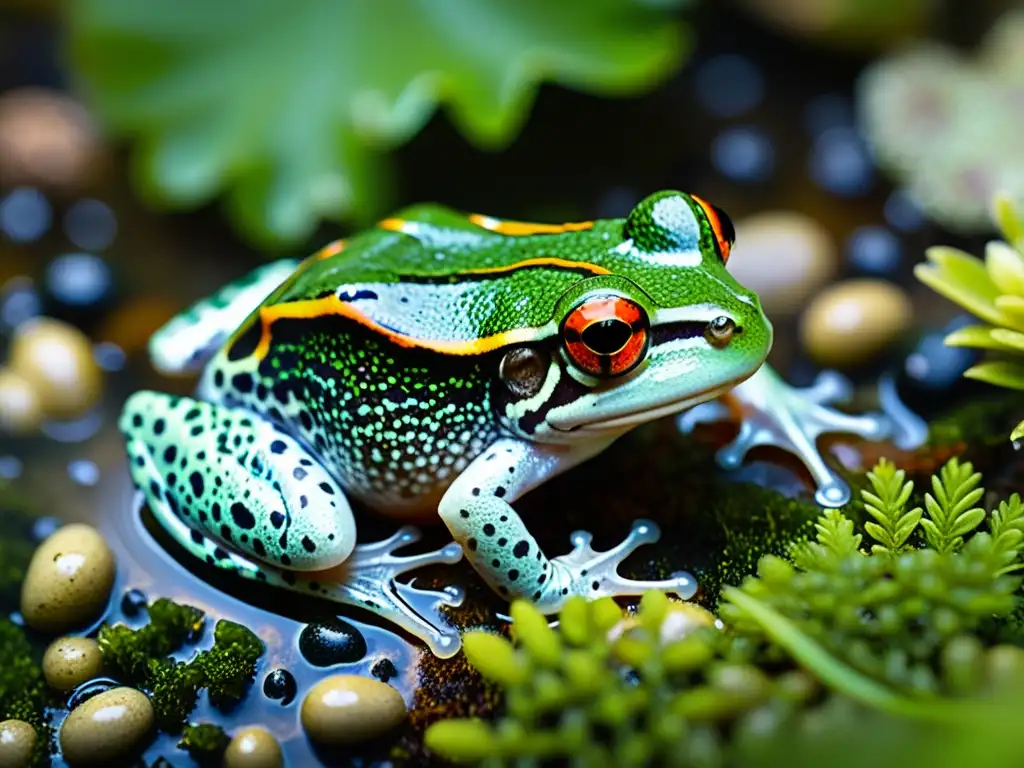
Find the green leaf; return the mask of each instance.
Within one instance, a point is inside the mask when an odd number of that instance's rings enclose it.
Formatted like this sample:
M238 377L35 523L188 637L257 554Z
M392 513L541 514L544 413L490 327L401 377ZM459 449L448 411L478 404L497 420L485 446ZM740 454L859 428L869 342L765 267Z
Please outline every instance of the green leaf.
M1010 361L992 361L976 364L963 373L964 377L981 381L1005 388L1017 390L1024 390L1024 364Z
M1001 351L1018 351L1018 343L1024 342L1024 334L1006 329L983 325L972 325L955 330L946 336L944 340L945 345L953 347L968 347Z
M985 255L985 263L987 272L995 285L1002 293L1017 296L1024 296L1024 257L1007 244L1002 242L994 241L987 244Z
M1000 193L995 196L994 203L994 218L1007 241L1019 250L1024 250L1024 218L1011 197L1004 193Z
M1024 420L1022 420L1013 430L1010 435L1010 440L1015 442L1024 438Z
M912 481L906 481L906 471L896 469L894 463L882 458L867 475L875 493L864 490L861 494L865 509L877 522L867 522L864 527L867 533L879 543L872 546L872 552L897 554L905 549L906 541L923 516L920 506L905 512L905 507L915 486Z
M1000 294L981 260L955 248L934 245L925 252L930 264L917 264L913 271L917 278L937 292L984 320L995 325L1007 325L1007 318L994 304Z
M482 631L470 631L463 635L464 652L468 661L486 677L507 686L517 685L525 682L528 676L527 666L517 654L511 643L499 636Z
M483 720L475 719L455 719L439 721L429 726L424 734L424 745L430 750L451 760L462 761L479 761L491 756L495 752L496 741L492 726Z
M925 494L925 507L928 517L921 519L920 523L930 546L940 552L955 552L963 544L962 537L976 528L985 518L985 511L974 505L984 496L984 489L977 487L981 480L981 474L974 471L971 462L960 463L958 459L952 458L944 465L937 476L932 477L932 494Z
M652 5L625 0L356 0L298 3L281 0L83 0L68 5L71 57L91 104L114 133L136 140L136 178L155 202L176 207L197 206L226 191L230 214L249 236L268 245L295 242L309 235L322 218L366 221L382 212L387 189L386 167L378 153L402 144L418 132L441 104L456 127L477 147L503 148L519 133L542 81L605 95L627 95L652 88L682 61L687 40L674 12L682 0Z

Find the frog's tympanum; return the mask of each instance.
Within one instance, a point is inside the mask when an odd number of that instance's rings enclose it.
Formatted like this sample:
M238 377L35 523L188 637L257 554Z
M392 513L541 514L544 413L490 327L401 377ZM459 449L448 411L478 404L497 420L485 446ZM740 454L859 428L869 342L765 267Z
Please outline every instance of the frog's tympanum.
M880 435L882 421L829 411L761 368L772 344L772 328L753 293L741 287L725 269L735 233L727 214L695 195L671 191L651 195L625 218L553 225L507 221L426 205L413 207L348 240L333 243L303 262L273 262L191 308L154 335L150 349L155 366L166 373L202 372L194 399L144 391L129 398L121 419L133 478L157 520L189 553L244 577L369 609L419 637L439 656L455 654L460 640L438 609L460 602L456 591L432 592L396 580L396 576L424 564L456 562L463 554L501 597L529 599L546 613L556 613L570 595L629 595L656 587L690 597L696 586L687 574L663 581L634 581L618 575L617 566L636 548L659 537L655 524L639 520L619 547L597 553L585 532L575 533L569 554L543 552L512 504L527 491L597 454L637 425L731 392L765 418L741 437L748 446L777 430L811 467L822 464L812 437L824 429ZM457 542L435 552L404 557L392 553L417 537L409 526L382 543L358 544L347 495L400 519L438 515Z

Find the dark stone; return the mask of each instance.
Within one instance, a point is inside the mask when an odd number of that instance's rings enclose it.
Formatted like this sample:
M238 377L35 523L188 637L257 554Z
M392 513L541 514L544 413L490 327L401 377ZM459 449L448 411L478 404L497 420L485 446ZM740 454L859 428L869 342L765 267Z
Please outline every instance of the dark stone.
M67 708L71 710L76 708L88 700L106 691L122 686L123 684L109 678L96 678L83 683L73 690L70 694L67 701Z
M129 589L124 594L121 601L121 609L124 615L129 618L134 618L140 616L147 607L147 597L141 590L135 589Z
M374 663L370 671L373 676L386 684L391 679L397 676L398 672L393 662L387 658L383 658Z
M334 618L308 625L302 631L299 638L299 649L305 659L314 666L322 667L359 661L367 654L367 645L361 633L355 627L340 619Z
M281 705L286 706L293 701L297 693L297 684L293 675L287 669L279 668L270 672L264 679L263 688L264 693L269 699L281 700Z

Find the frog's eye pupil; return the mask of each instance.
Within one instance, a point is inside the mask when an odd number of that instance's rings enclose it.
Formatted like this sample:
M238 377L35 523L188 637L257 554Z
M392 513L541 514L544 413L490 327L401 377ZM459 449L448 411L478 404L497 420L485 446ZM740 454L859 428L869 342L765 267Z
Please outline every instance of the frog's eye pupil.
M564 350L574 365L586 373L599 377L611 377L627 373L643 361L649 346L649 319L644 309L631 300L618 295L590 296L576 306L564 320L561 331Z
M595 321L585 328L582 334L583 343L597 354L606 355L613 355L624 347L632 335L632 330L626 322L617 318Z

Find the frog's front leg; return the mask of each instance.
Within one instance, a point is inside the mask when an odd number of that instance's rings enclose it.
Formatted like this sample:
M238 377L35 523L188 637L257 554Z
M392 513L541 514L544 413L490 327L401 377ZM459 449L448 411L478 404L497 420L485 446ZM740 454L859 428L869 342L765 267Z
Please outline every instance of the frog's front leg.
M455 481L443 497L439 509L440 515L479 574L501 595L510 599L521 598L530 600L546 613L556 613L569 595L583 595L591 598L620 595L637 595L651 589L670 591L688 599L696 592L696 582L687 574L663 581L635 581L620 576L616 569L638 546L657 541L660 532L651 521L636 521L632 531L621 544L606 552L596 552L590 546L590 533L579 531L572 534L573 552L549 560L510 503L545 480L588 458L597 451L592 445L584 449L543 445L505 437L497 441L472 462Z
M248 411L152 392L138 392L126 402L119 425L126 439L132 477L158 522L189 554L249 579L370 610L424 640L437 655L448 656L459 650L458 634L440 616L441 606L459 604L458 594L422 590L393 581L396 576L427 564L456 562L462 555L455 543L435 552L403 557L392 553L419 538L414 529L403 529L385 542L356 546L354 521L347 501L339 484L298 441Z
M680 426L687 432L698 422L735 419L741 428L737 437L717 453L718 462L727 469L734 469L740 465L749 450L758 445L773 445L795 454L808 469L816 485L815 499L820 506L839 507L850 501L850 489L838 474L828 466L817 447L817 438L824 433L848 433L869 440L880 440L892 435L892 421L882 413L851 415L826 406L849 399L851 387L847 380L834 371L823 371L809 388L796 388L789 385L768 366L764 365L752 376L719 400L698 406L680 416Z

